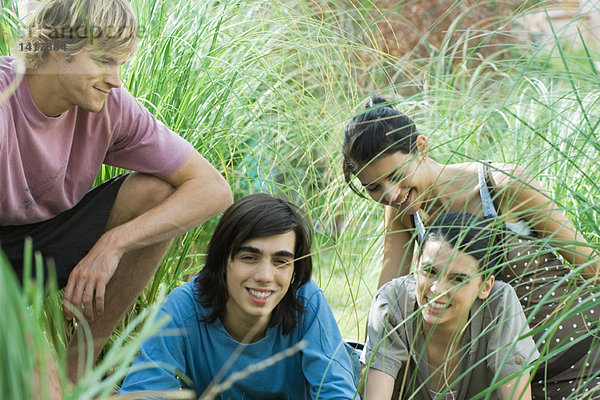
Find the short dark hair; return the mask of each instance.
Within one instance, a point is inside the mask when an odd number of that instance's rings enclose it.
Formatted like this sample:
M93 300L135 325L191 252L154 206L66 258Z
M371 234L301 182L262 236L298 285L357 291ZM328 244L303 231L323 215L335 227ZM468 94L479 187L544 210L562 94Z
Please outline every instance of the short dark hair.
M292 281L288 290L281 302L274 309L270 324L273 325L281 322L284 334L295 328L299 314L305 311L296 296L298 288L309 281L312 271L312 258L310 252L312 240L312 228L296 206L288 201L262 193L247 196L236 202L226 210L217 225L208 245L205 266L196 277L196 287L199 292L200 304L213 309L204 321L210 323L223 316L229 296L226 283L226 274L228 262L234 257L244 242L256 238L282 234L291 231L295 232L294 269Z
M504 258L504 254L500 246L501 240L501 230L494 227L494 221L489 219L481 220L469 213L465 212L450 212L441 215L435 219L433 223L427 227L427 231L419 248L418 258L421 258L425 244L429 241L438 240L442 240L448 243L454 248L472 256L477 260L479 268L479 272L486 278L497 273Z
M343 168L345 180L356 193L361 194L351 182L352 175L356 175L360 169L379 156L391 154L399 151L405 154L418 152L416 140L419 134L415 124L410 118L393 108L388 101L380 97L372 96L368 102L364 111L353 118L346 126L344 132L343 155Z

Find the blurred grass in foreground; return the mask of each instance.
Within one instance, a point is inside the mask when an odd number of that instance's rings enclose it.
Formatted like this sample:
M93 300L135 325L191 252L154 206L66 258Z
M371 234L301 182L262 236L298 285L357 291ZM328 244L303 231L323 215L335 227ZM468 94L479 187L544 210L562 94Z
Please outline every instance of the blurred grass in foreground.
M256 1L205 1L201 2L144 0L132 2L143 30L139 53L121 69L124 85L163 122L186 138L225 175L237 198L260 190L283 196L303 206L316 228L314 277L324 290L345 337L364 340L364 324L380 270L383 238L382 211L376 203L358 198L347 189L341 173L341 137L344 124L363 107L368 95L378 93L396 101L399 110L411 116L430 141L432 155L440 162L459 162L480 159L517 163L539 179L572 222L598 250L600 239L599 217L600 145L597 132L600 121L600 79L595 68L599 50L587 46L580 49L563 48L558 33L554 47L544 49L519 42L506 47L501 58L497 53L483 57L469 41L473 35L491 35L495 31L459 32L458 39L449 34L442 46L430 46L429 56L403 61L371 47L377 33L366 17L370 2ZM74 399L109 394L125 373L142 338L138 332L144 310L160 304L160 295L187 280L202 267L204 249L217 218L175 240L162 266L115 333L102 362L73 392ZM39 330L34 339L44 354L63 353L70 330L59 313L60 297L53 295L45 299L41 287L21 295L15 284L8 282L15 316L27 308L26 318L5 334L7 338L26 338L25 332ZM14 2L3 1L0 49L4 55L16 34L19 21L5 16L15 16ZM12 357L23 357L16 377L7 377L11 390L26 390L29 374L38 360L25 350ZM97 179L102 180L121 172L105 166ZM402 12L401 2L395 11Z

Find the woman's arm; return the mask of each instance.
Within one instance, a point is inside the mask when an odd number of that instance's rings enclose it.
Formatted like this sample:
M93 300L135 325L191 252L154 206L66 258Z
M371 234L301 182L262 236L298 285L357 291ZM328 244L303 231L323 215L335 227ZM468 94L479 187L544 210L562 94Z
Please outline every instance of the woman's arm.
M531 400L531 388L529 382L529 373L523 373L522 375L503 385L499 388L501 397L502 400Z
M512 215L516 218L524 218L528 220L532 228L542 237L548 238L555 246L559 253L571 264L577 266L588 263L583 270L583 276L587 279L600 278L600 260L584 237L580 235L549 195L537 181L533 179L521 168L517 166L505 166L505 171L496 171L493 175L494 182L503 193L500 205L504 215L508 217Z
M361 354L361 362L363 366L361 387L364 395L362 399L391 399L394 388L395 380L403 366L409 359L412 350L408 340L413 328L412 307L413 299L408 296L407 282L412 277L404 277L385 285L377 291L371 305L368 320L368 333L364 348ZM408 311L409 316L405 316Z
M394 208L389 206L385 206L384 219L386 230L384 241L384 256L382 269L377 288L399 276L406 275L410 273L414 247L412 227L407 229L406 221L410 220L410 216L398 216L398 211Z
M388 400L392 398L393 391L395 382L394 378L386 373L371 367L367 371L365 387L363 397L364 400Z

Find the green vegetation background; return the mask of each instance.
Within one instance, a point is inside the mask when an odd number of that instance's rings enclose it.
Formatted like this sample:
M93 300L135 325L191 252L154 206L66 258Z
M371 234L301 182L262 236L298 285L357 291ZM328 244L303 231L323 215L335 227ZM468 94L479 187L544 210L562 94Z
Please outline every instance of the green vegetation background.
M123 84L163 122L188 140L225 175L237 199L260 190L285 197L303 206L315 226L314 277L326 294L345 338L364 340L365 321L378 277L382 255L382 209L373 202L361 199L349 191L341 173L341 145L344 124L363 107L368 95L376 93L397 101L397 108L411 116L430 141L432 156L442 163L481 159L520 164L541 181L577 228L597 248L599 242L600 142L597 136L600 112L600 86L598 50L587 44L575 48L564 44L561 31L555 31L550 46L535 45L517 38L528 33L513 23L525 8L477 30L461 29L458 21L474 9L463 10L437 46L423 40L420 49L428 55L397 58L381 50L378 39L387 14L379 13L376 22L371 19L376 6L368 1L234 1L132 0L142 30L138 55L122 67ZM15 285L2 260L0 291L4 311L0 331L1 393L13 393L15 398L27 398L33 365L45 365L30 351L32 343L40 348L37 354L63 354L71 329L60 316L60 297L52 294L43 302L43 289L33 284L21 292ZM146 313L151 313L170 290L187 280L202 267L205 248L217 218L175 240L159 271L124 320L107 349L103 362L68 394L74 398L108 396L125 373L141 339L154 328L140 325ZM16 11L16 1L3 0L0 12L0 53L10 55L23 24ZM494 47L487 39L498 33L501 26L503 34L511 37L510 44ZM99 181L121 172L113 168L102 168ZM402 13L405 2L400 2L392 12Z

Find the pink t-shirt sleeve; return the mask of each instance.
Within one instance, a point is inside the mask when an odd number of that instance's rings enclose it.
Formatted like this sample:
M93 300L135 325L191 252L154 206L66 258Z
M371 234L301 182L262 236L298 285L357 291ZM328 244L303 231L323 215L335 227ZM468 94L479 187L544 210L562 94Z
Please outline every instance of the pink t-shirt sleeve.
M181 167L194 149L192 145L170 130L143 107L122 87L111 90L105 106L101 111L92 113L74 106L57 117L47 117L36 107L30 92L28 79L26 75L14 93L5 101L0 104L0 182L3 189L0 193L0 226L29 224L49 219L74 206L92 186L103 163L150 174L166 179ZM15 59L0 56L0 90L4 90L15 78Z
M7 94L11 83L15 78L14 68L8 66L9 58L4 56L0 56L0 72L5 72L0 74L0 100ZM0 101L0 151L4 148L4 143L7 138L7 118L2 114L8 112L7 100L3 100L5 101ZM3 71L5 69L8 71ZM5 104L3 107L3 103Z
M136 171L155 175L163 179L168 178L181 167L194 149L192 145L168 128L154 117L147 109L137 102L129 92L122 88L113 89L115 96L110 97L107 106L107 110L113 129L113 140L104 160L106 164Z

